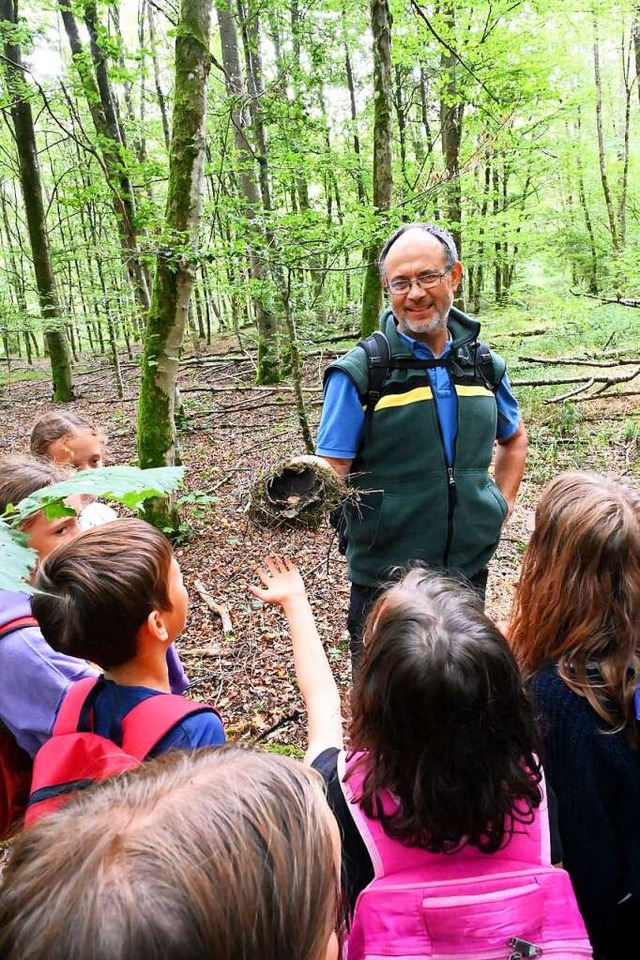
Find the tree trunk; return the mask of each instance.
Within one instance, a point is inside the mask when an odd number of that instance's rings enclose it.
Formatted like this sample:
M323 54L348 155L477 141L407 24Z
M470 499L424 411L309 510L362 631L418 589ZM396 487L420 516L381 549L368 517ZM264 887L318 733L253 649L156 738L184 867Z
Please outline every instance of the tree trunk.
M170 137L169 124L165 97L161 86L160 71L156 43L156 36L155 19L153 5L147 0L146 8L149 30L149 40L152 57L154 80L157 101L160 112L165 143L167 151L170 149Z
M177 373L196 266L196 247L201 214L207 86L211 59L209 49L212 0L182 0L176 34L174 102L166 215L166 229L171 238L171 247L159 250L145 335L138 414L138 457L141 468L174 464L178 458L174 415ZM177 519L175 506L164 500L151 502L145 509L146 518L160 526L173 525Z
M345 58L345 70L350 100L351 123L353 140L353 147L356 160L355 172L358 201L361 205L366 205L366 195L362 172L362 168L361 149L357 121L357 110L354 80L349 51L346 40L344 41Z
M636 87L640 101L640 4L637 4L635 8L634 19L632 27L635 60L636 82Z
M382 301L382 290L377 262L381 246L380 233L389 227L385 215L391 205L392 183L392 78L391 55L391 27L390 14L387 0L370 0L370 16L373 38L374 70L373 75L374 95L373 170L373 206L378 222L378 234L365 252L367 265L363 292L361 322L362 335L366 336L377 328Z
M458 87L456 70L457 62L452 52L443 47L441 54L442 85L440 107L441 131L442 146L447 184L445 190L445 216L448 228L452 234L458 249L458 257L462 259L462 210L459 162L464 106ZM455 33L456 25L454 0L445 0L443 7L443 14L447 29L447 34L455 44Z
M19 160L20 177L39 300L43 321L45 345L50 359L54 401L63 402L73 399L72 375L68 347L62 326L47 230L45 210L30 96L24 76L19 45L8 40L4 43L5 73L7 84L11 94L11 114ZM0 19L18 26L18 0L0 0Z
M593 22L593 43L594 77L596 93L596 120L598 143L598 155L601 181L607 212L614 256L618 256L621 251L618 229L612 196L607 173L603 126L602 107L602 89L600 69L598 25L597 19L594 15Z
M234 140L239 162L238 178L244 206L244 214L248 222L248 238L250 269L257 291L254 296L258 330L258 359L257 380L259 384L275 383L279 381L279 359L277 337L277 320L270 303L268 283L269 275L261 251L254 238L264 234L255 221L261 210L262 200L255 172L254 155L245 133L251 124L243 106L246 96L243 72L241 67L236 23L229 10L226 0L220 0L216 7L219 27L226 88L231 106Z
M90 59L84 48L72 8L71 0L57 0L70 47L73 61L77 68L98 139L106 179L112 194L114 212L119 231L124 263L142 315L149 309L149 278L139 250L139 232L137 227L134 188L128 171L123 134L116 114L115 101L108 74L105 55L100 44L96 6L92 0L85 0L84 11L84 21L90 36ZM93 62L94 72L88 66Z

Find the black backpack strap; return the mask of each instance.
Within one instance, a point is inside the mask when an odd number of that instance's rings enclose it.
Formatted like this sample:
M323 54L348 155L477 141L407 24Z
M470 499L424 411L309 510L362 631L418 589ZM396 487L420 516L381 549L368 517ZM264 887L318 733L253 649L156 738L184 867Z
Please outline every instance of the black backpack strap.
M503 378L506 368L506 363L502 358L495 355L487 344L479 340L473 345L474 353L474 365L485 386L495 394L497 391Z
M382 388L386 379L389 367L390 347L386 335L381 331L374 331L371 335L357 343L365 352L367 356L368 372L368 385L365 412L363 443L368 442L374 409L381 396Z

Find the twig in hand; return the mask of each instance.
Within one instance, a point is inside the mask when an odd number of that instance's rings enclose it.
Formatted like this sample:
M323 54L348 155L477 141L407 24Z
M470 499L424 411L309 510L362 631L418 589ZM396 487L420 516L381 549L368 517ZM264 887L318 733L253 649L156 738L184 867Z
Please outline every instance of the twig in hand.
M200 579L196 579L194 585L199 595L211 612L220 618L224 635L233 634L234 630L230 616L228 607L222 604L218 604L208 592Z

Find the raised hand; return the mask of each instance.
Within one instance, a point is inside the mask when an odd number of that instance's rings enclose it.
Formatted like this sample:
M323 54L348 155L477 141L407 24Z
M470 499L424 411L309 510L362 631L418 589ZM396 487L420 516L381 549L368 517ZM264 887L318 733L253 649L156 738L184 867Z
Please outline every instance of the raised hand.
M264 603L274 604L284 608L297 600L306 599L306 589L298 568L287 557L267 556L264 561L264 565L257 568L256 572L264 587L249 585L250 592Z

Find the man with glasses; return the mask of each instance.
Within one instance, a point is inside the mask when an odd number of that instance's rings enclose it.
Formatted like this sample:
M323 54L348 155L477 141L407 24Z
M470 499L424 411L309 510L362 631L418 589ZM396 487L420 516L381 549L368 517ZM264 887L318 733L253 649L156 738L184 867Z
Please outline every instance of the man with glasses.
M345 516L351 597L348 621L354 669L362 650L362 622L377 592L398 567L417 562L467 580L484 600L488 563L498 546L501 529L513 510L527 455L527 435L501 359L478 340L480 324L452 306L463 271L452 236L434 224L407 224L395 232L384 245L380 259L381 280L391 304L381 315L380 328L390 347L385 381L365 430L365 419L370 373L367 352L359 345L326 368L323 410L315 452L359 490L359 502L346 504ZM494 479L488 473L495 446Z

